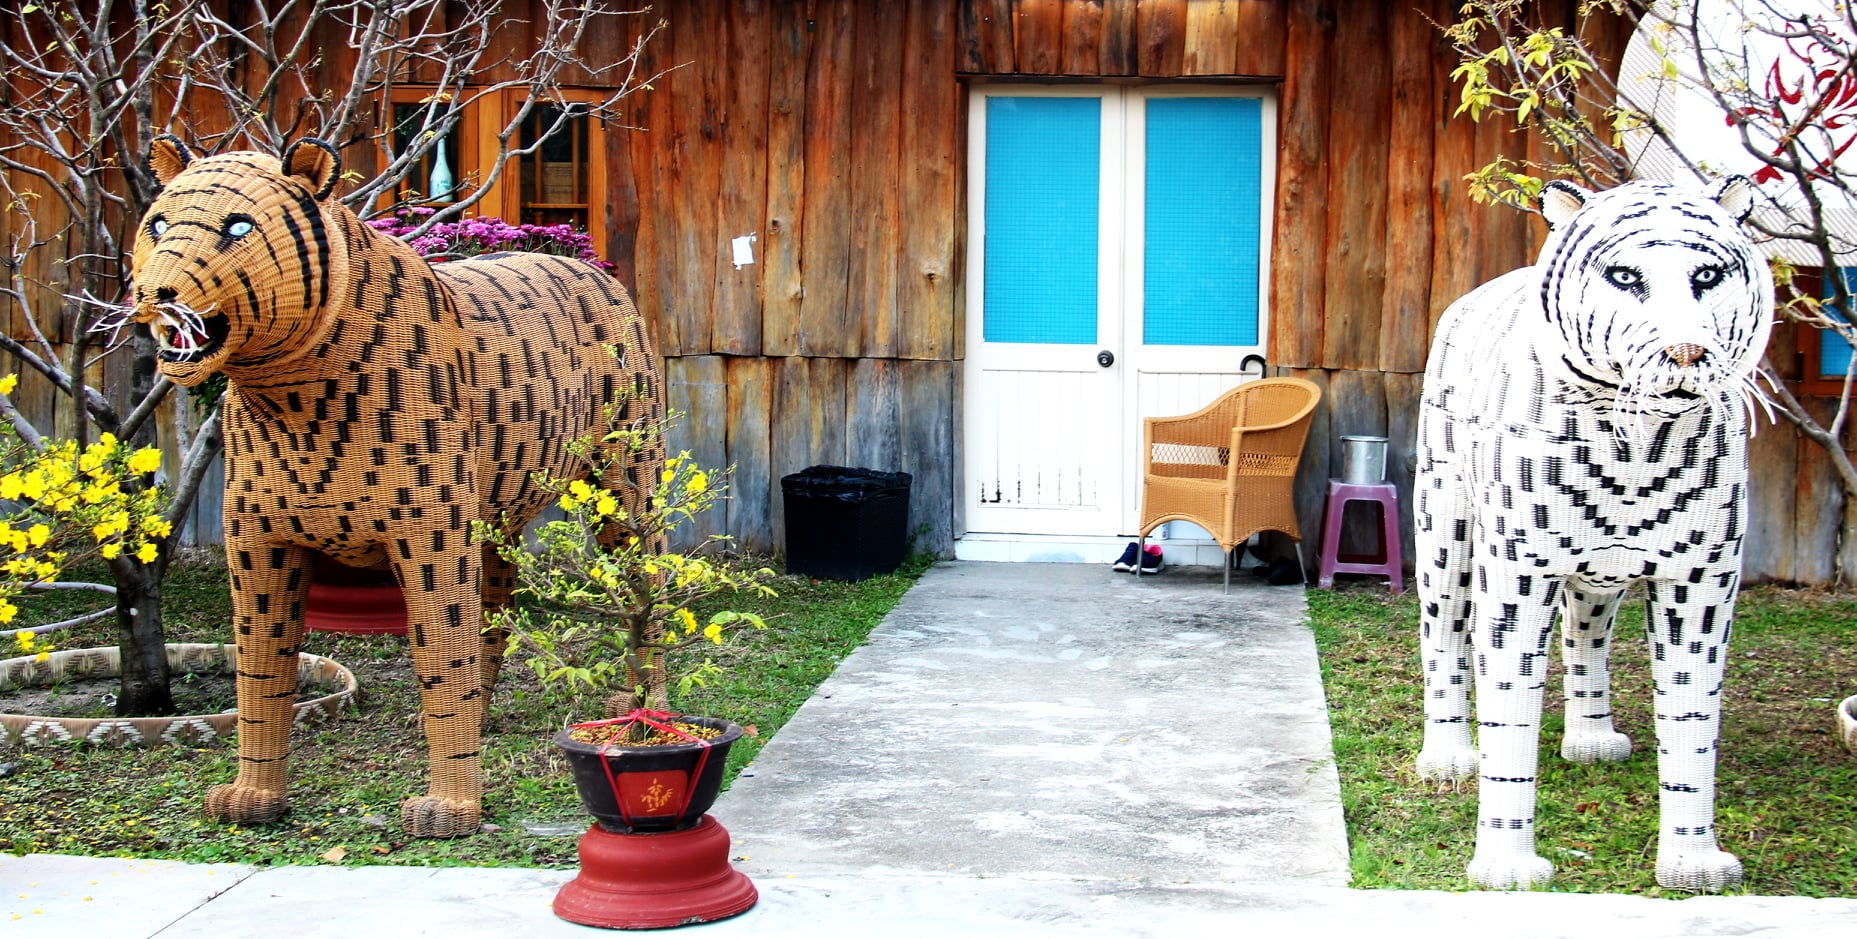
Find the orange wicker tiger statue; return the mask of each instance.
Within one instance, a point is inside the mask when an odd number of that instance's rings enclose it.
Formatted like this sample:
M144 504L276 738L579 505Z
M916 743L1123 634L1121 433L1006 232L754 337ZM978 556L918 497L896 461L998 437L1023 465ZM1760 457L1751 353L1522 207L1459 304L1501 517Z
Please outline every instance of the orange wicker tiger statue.
M655 351L628 295L615 279L585 262L541 254L503 253L431 266L406 244L373 230L331 196L342 172L337 152L322 140L302 139L276 157L248 151L196 157L177 138L162 136L151 145L150 167L164 188L140 225L133 255L133 319L155 333L160 370L177 385L192 386L216 372L226 374L224 526L236 630L239 768L236 781L209 790L208 813L241 824L273 821L287 809L287 762L311 558L318 551L353 567L392 567L404 591L430 760L429 792L402 803L402 826L411 837L453 837L479 832L482 785L480 734L504 639L485 629L484 608L506 603L514 584L508 565L472 538L472 521L514 526L533 518L547 500L532 478L539 470L565 477L575 465L565 446L607 424L660 419L662 404ZM657 479L662 448L636 456L613 486Z

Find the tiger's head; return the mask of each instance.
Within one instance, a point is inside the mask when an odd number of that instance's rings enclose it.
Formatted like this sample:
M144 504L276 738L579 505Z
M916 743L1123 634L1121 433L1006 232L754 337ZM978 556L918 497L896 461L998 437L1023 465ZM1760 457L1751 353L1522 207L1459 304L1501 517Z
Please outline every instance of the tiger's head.
M1679 413L1706 401L1717 407L1758 395L1752 376L1766 348L1773 312L1773 286L1766 262L1740 225L1752 207L1753 185L1746 177L1733 176L1716 183L1705 197L1659 182L1633 182L1594 194L1562 180L1548 184L1542 192L1541 209L1551 228L1538 265L1544 310L1563 364L1577 380L1614 391L1619 405L1639 413Z
M311 347L328 329L327 303L346 266L338 241L326 227L320 202L330 196L340 176L340 159L330 145L308 137L289 146L280 158L253 152L235 152L196 158L179 139L164 134L151 142L149 167L164 187L138 226L131 267L134 289L130 319L149 325L157 342L159 369L177 384L191 387L217 371L236 373L264 367Z

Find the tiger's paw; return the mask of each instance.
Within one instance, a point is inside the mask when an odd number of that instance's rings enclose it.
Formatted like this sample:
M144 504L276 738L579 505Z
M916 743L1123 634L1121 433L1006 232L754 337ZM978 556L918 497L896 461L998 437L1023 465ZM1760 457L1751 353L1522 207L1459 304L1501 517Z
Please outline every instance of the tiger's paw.
M288 804L285 792L235 783L217 785L209 788L206 797L206 812L213 818L237 824L262 824L276 821L286 813Z
M1431 745L1423 748L1417 757L1417 769L1423 779L1434 781L1461 782L1476 775L1479 758L1477 750L1472 747L1457 745Z
M1468 878L1477 888L1495 890L1526 890L1545 886L1552 880L1553 865L1544 858L1534 855L1506 855L1494 857L1479 854L1472 859L1467 869Z
M1741 883L1743 875L1741 863L1735 855L1720 850L1691 853L1682 853L1660 850L1657 858L1656 881L1662 887L1694 893L1716 893Z
M1571 762L1583 764L1622 761L1629 757L1633 749L1631 741L1626 734L1615 732L1568 732L1563 739L1560 752L1562 758Z
M409 798L401 804L402 831L409 837L424 838L452 838L477 834L481 829L481 804L475 801L456 800L433 796Z

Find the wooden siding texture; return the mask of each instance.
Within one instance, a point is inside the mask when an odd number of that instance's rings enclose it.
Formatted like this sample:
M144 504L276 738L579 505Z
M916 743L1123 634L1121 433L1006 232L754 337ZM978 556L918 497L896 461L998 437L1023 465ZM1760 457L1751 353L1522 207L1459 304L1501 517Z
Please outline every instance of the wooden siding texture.
M671 441L706 463L737 468L724 528L746 549L776 550L785 542L781 477L819 463L912 473L911 535L922 549L945 553L956 535L956 403L961 320L955 287L958 271L963 111L956 71L956 6L932 0L887 3L689 0L660 7L666 27L649 45L647 68L673 70L630 103L633 132L617 135L636 176L624 191L637 202L614 217L636 221L634 230L615 233L614 244L633 243L637 301L655 323L673 409L685 415ZM729 246L742 236L753 236L754 264L735 267Z
M1523 156L1521 140L1500 120L1478 126L1452 117L1451 55L1432 24L1454 18L1456 0L1095 0L672 0L588 38L587 50L627 48L658 17L667 25L649 44L646 67L674 69L628 103L628 124L603 134L610 198L601 215L613 261L652 321L667 364L670 401L686 416L673 442L708 463L738 467L724 526L747 549L777 551L785 539L780 477L815 463L840 463L913 473L912 534L922 549L945 553L960 532L961 399L965 141L964 81L1234 81L1273 84L1280 97L1268 360L1275 371L1313 379L1329 393L1312 432L1297 495L1305 531L1320 532L1323 481L1338 469L1342 434L1389 436L1389 471L1410 506L1412 439L1430 330L1445 306L1478 283L1532 260L1544 231L1532 217L1471 202L1461 177L1499 152ZM1753 492L1747 578L1823 582L1831 576L1839 492L1824 455L1786 426L1764 427L1752 445L1765 482ZM755 264L732 264L730 240L752 234ZM1574 0L1543 0L1569 29ZM511 0L510 18L534 18L532 0ZM1616 55L1625 35L1615 28L1598 38ZM217 522L203 517L194 528L210 541ZM338 75L343 44L334 43L328 67Z
M707 462L737 466L736 487L725 527L745 548L778 548L785 539L780 477L816 463L844 463L913 474L911 525L919 547L945 553L959 532L959 394L964 312L958 287L963 239L964 107L961 79L1246 77L1273 81L1283 70L1288 7L1277 0L1202 3L1095 0L857 3L850 0L684 1L659 6L667 28L652 41L647 68L675 68L631 104L632 131L621 145L636 177L615 190L636 201L609 214L612 244L636 246L620 267L635 271L639 304L656 323L674 407L689 414L673 441ZM753 234L756 264L734 269L729 240Z
M1430 318L1433 191L1470 169L1472 152L1434 172L1431 136L1447 125L1439 42L1421 12L1342 0L927 0L882 4L830 0L688 1L661 6L668 28L654 40L648 66L677 68L633 104L628 161L639 176L626 190L639 201L614 219L638 219L636 230L613 233L613 244L634 244L639 303L656 321L676 407L691 414L678 440L706 461L739 467L727 528L745 547L778 547L785 533L778 479L815 462L843 462L915 474L912 522L927 549L943 551L959 533L957 390L963 326L959 292L964 128L960 80L1238 80L1282 83L1284 102L1273 282L1275 365L1363 389L1332 422L1335 433L1367 433L1412 420L1417 381L1385 377L1420 369ZM736 270L727 260L729 239L753 233L757 264ZM1444 227L1461 227L1491 210L1461 202L1446 206ZM1329 471L1325 442L1305 470L1313 486ZM1304 512L1312 530L1321 516L1318 502Z

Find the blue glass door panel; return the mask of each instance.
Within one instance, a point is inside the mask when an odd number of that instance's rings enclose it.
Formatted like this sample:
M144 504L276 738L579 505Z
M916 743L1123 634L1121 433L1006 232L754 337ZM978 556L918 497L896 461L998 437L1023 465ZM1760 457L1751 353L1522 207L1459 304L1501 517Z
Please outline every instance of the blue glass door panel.
M1260 179L1262 103L1256 98L1160 98L1148 100L1146 113L1145 238L1143 343L1154 345L1256 346L1259 340Z
M1094 97L988 97L987 102L985 221L984 337L987 342L1072 344L1096 344L1098 328L1098 249L1102 101Z

